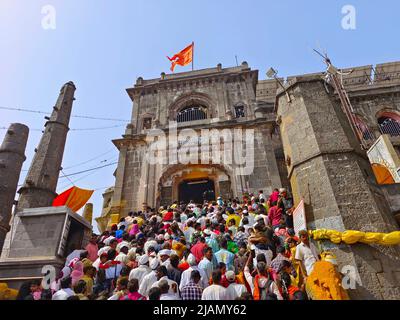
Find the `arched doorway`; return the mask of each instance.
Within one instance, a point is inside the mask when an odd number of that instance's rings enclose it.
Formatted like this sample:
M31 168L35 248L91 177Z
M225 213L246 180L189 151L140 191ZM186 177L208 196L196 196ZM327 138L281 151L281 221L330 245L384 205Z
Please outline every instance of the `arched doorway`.
M235 181L231 181L231 172L225 166L212 164L212 165L199 164L195 165L180 165L172 165L164 169L160 177L156 199L156 205L161 206L169 205L174 201L188 201L193 200L202 204L204 197L208 200L214 200L219 196L225 199L233 198L233 191L235 187Z
M213 201L215 200L215 185L213 180L209 179L202 179L198 180L186 180L181 182L178 187L178 201L181 202L188 203L191 199L196 203L201 204L204 200Z

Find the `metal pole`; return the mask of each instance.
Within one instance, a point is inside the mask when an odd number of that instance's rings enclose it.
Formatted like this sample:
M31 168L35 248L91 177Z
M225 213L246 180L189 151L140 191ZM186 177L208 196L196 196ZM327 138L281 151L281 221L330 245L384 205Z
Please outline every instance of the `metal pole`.
M194 40L192 43L192 72L194 69Z

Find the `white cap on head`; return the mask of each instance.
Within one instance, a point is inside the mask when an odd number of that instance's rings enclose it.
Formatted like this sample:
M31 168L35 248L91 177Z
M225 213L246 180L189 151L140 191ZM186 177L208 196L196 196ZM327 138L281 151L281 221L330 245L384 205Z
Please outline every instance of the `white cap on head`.
M280 188L279 191L281 193L288 191L285 189L287 188Z
M236 277L234 271L230 270L225 273L226 279L230 282L231 282L235 281Z
M110 248L111 247L104 247L98 250L98 256L100 257L103 253L107 253Z
M164 236L165 241L166 240L169 240L170 238L170 236L167 232Z
M189 254L187 261L190 266L192 266L196 265L196 259L194 255L193 254Z
M211 235L211 231L208 229L204 229L203 232L205 235Z
M157 269L159 265L159 260L157 258L153 258L152 260L151 258L150 264L150 268L153 270Z
M141 257L140 255L139 261L138 261L140 265L144 265L148 263L149 261L149 257L146 255L142 255Z
M107 246L109 246L111 241L117 238L114 238L116 237L111 236L109 237L108 238L104 240L104 244Z
M171 254L171 250L167 249L162 249L164 250L160 250L158 254L159 254L159 256L167 255L170 256Z

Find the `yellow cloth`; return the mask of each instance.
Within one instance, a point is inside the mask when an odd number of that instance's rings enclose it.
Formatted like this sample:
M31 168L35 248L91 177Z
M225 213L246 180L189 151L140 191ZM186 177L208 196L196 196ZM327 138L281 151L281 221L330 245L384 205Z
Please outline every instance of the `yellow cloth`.
M18 290L8 288L8 285L5 283L0 283L0 300L16 300L16 298L18 294Z
M90 277L86 275L85 275L80 279L86 282L86 290L85 294L86 296L92 294L93 292L93 287L94 283L93 278Z
M67 206L72 210L76 212L84 206L93 194L94 190L89 190L81 189L75 186L65 204Z
M346 291L341 284L341 277L332 263L325 261L317 261L314 265L313 270L307 278L306 283L306 289L307 293L311 299L316 300L349 300L349 297Z
M238 227L239 227L240 221L241 221L241 217L235 214L230 214L226 219L226 226L229 226L229 221L232 219L236 220L235 221L235 226Z
M172 246L172 250L175 250L180 259L182 259L184 251L186 250L186 246L181 243L174 240Z
M291 275L292 285L298 287L302 284L300 283L301 279L301 275L299 262L295 259L296 251L296 247L293 247L290 249L291 253L291 262L297 274L295 278L292 276Z
M136 220L139 227L139 228L143 226L142 225L144 224L144 219L140 217L135 217L134 219Z
M85 257L82 261L84 269L86 267L92 266L92 261L86 258Z
M351 230L340 232L335 230L321 229L316 230L310 230L309 233L311 237L315 240L321 240L326 239L336 244L343 242L347 244L353 244L358 242L367 244L390 245L396 245L400 244L400 231L397 231L389 233L382 233L366 232Z

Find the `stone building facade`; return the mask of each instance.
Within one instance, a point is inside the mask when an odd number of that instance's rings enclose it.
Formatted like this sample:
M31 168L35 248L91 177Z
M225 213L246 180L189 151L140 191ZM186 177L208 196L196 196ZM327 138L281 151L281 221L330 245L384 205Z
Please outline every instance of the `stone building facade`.
M352 130L343 110L338 96L331 86L325 82L322 73L292 77L288 80L284 88L291 98L289 103L283 89L278 90L277 99L277 112L290 182L296 203L304 198L307 220L307 228L312 229L328 228L340 231L351 230L386 233L399 230L399 212L398 201L400 194L399 184L378 185L367 156ZM343 81L345 85L367 145L371 145L381 133L389 134L398 153L399 147L398 138L400 133L396 124L400 108L400 63L389 63L374 67L376 75L372 75L372 66L356 68L350 75L344 77ZM333 251L337 255L340 270L354 268L353 276L358 284L349 293L353 299L398 299L400 295L400 246L388 247L362 244L344 245L335 245L325 240L320 247Z
M282 185L282 181L288 181L279 134L275 125L274 102L277 85L275 81L258 81L258 71L250 69L245 61L241 66L230 68L222 68L220 64L215 68L167 75L163 74L158 79L146 80L138 78L134 87L126 89L133 103L132 119L122 138L112 141L120 151L118 167L115 174L116 182L110 199L110 189L105 196L103 217L115 212L125 217L129 211L140 210L144 203L152 207L168 204L176 200L189 200L190 196L199 201L199 195L215 199L219 196L226 198L240 197L244 192L257 192L262 189L267 195L274 188ZM149 161L151 136L160 130L164 132L167 144L160 157L165 160L155 164ZM204 130L210 130L208 138L211 144L216 134L232 134L227 141L221 138L221 162L217 159L210 144L209 161L203 161L200 152L204 153L205 142ZM198 146L195 158L184 164L178 159L174 162L172 153L185 147L189 149ZM242 164L235 160L238 143L243 143ZM254 139L247 145L245 130L253 130ZM201 193L185 195L185 190L191 188ZM177 139L174 144L174 134L170 124L175 122ZM231 155L231 161L224 161L224 151ZM194 136L183 137L189 128ZM236 138L235 133L242 129L242 134ZM253 153L255 157L246 157ZM251 168L245 173L247 167Z
M130 211L141 210L143 204L153 207L170 203L175 200L186 200L184 191L190 188L190 182L206 181L213 189L212 197L239 197L245 192L256 192L262 189L266 194L276 187L289 187L297 204L303 198L305 205L308 229L320 228L384 232L399 230L400 218L400 184L378 184L365 150L360 145L346 117L337 94L326 80L326 72L281 78L284 89L274 80L258 80L258 70L251 70L245 62L240 67L222 68L220 64L215 68L167 75L163 73L159 79L146 80L139 78L133 88L126 89L133 102L132 120L122 138L113 141L120 153L115 185L106 191L102 216L99 221L104 226L109 223L111 214L125 215ZM362 132L363 140L369 148L382 133L388 135L396 151L400 156L400 62L343 69L341 81L346 89L356 118L356 125ZM168 152L153 153L148 134L158 129L169 135L168 126L170 121L177 121L177 133L189 128L199 133L203 129L254 129L254 145L246 151L250 159L254 152L253 172L241 176L236 169L241 165L222 163L217 164L150 164L147 160L156 156L167 158ZM320 247L333 251L337 256L340 269L349 268L356 272L351 275L357 286L349 292L353 299L398 299L400 295L400 250L398 246L390 247L358 244L352 245L335 245L323 240ZM168 144L164 151L177 148ZM190 118L194 109L197 119Z

